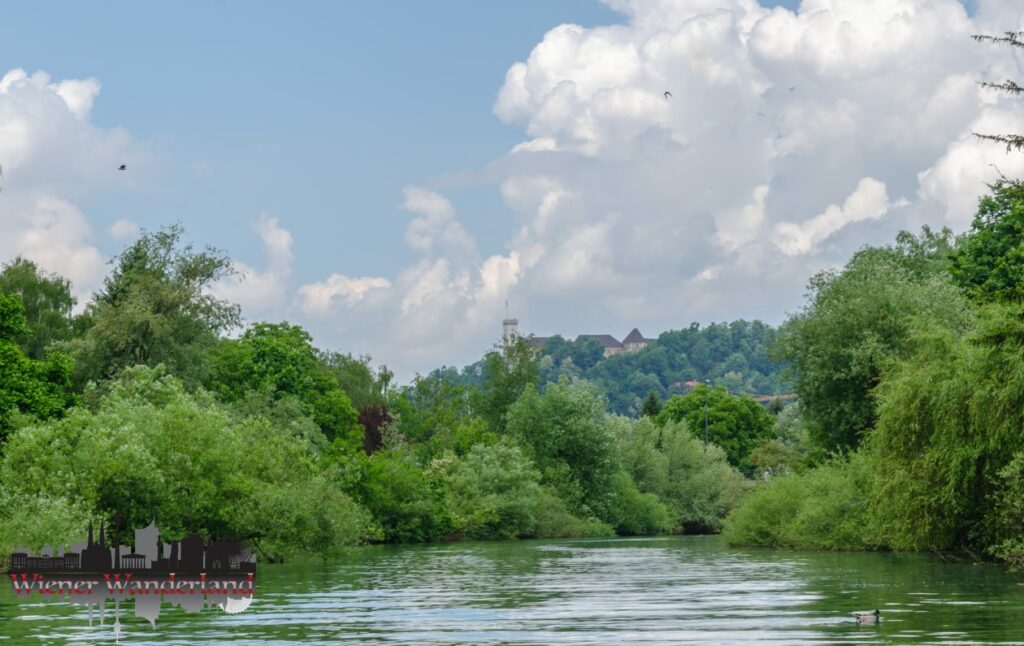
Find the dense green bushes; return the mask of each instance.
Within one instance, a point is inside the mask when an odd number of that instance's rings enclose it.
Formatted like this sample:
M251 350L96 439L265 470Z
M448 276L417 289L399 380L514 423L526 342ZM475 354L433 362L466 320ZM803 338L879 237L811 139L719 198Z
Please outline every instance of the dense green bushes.
M728 519L723 534L727 542L734 545L771 546L810 549L856 550L874 548L877 544L873 532L873 524L869 509L871 468L864 456L855 454L848 460L836 459L805 472L777 477L756 489Z
M676 532L693 531L717 531L725 517L743 497L749 485L745 478L729 464L722 449L712 444L707 446L693 437L684 423L668 423L660 427L647 418L636 420L616 418L613 425L624 467L633 478L641 492L653 494L666 506L669 515L667 527Z
M711 388L703 384L684 396L673 396L666 401L657 418L660 423L668 421L685 422L695 435L703 437L706 428L708 440L724 450L730 463L746 471L751 470L750 454L761 443L771 438L774 420L765 408L748 396L733 396L723 388Z
M724 534L734 544L848 549L876 547L935 551L996 558L1024 568L1024 346L1024 277L1020 233L1024 215L1021 183L1002 181L982 201L970 232L949 245L949 235L901 236L896 248L861 250L842 273L817 279L809 306L783 329L783 348L793 360L802 407L819 450L848 449L848 459L836 458L797 474L778 478L760 487L728 519Z
M54 508L112 517L117 512L129 527L142 527L155 517L162 532L172 539L194 531L209 536L239 536L252 538L266 557L279 558L301 549L316 549L329 554L365 538L369 518L332 484L328 473L319 471L303 441L261 419L238 419L206 393L187 394L179 381L160 370L137 367L126 370L93 410L83 406L71 409L64 419L21 428L9 438L0 467L0 485L7 500L47 500ZM8 529L0 532L13 541L34 539L34 531L19 539L18 532ZM41 522L71 530L73 521L48 518ZM29 522L21 512L3 517L16 524ZM47 540L73 538L62 533ZM79 533L86 518L77 518Z

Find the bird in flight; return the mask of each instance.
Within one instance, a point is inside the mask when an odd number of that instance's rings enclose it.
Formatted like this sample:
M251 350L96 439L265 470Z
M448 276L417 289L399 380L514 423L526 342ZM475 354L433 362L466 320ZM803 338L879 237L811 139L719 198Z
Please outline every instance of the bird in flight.
M125 164L121 164L118 168L119 171L123 171L126 170L126 166Z
M664 98L667 99L673 96L670 91L665 91L664 94Z

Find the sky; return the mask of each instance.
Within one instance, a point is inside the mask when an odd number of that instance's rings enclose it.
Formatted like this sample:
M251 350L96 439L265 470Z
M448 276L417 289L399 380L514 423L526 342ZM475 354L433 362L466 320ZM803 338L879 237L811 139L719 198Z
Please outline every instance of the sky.
M480 357L499 337L506 299L525 334L609 333L620 338L637 326L647 336L698 323L756 317L776 325L801 306L809 276L842 265L861 245L889 243L899 230L932 226L964 231L987 180L1024 173L1024 160L970 133L1024 131L1024 103L978 87L978 80L1024 79L1019 52L973 42L969 35L1021 29L1024 10L1009 0L809 0L759 4L754 0L537 0L487 3L453 0L437 2L268 3L7 3L0 31L0 263L22 254L71 279L82 308L109 268L108 261L143 231L180 221L194 242L224 249L240 275L213 286L213 293L241 304L246 321L289 321L307 327L320 347L371 356L405 379L443 365L463 365Z

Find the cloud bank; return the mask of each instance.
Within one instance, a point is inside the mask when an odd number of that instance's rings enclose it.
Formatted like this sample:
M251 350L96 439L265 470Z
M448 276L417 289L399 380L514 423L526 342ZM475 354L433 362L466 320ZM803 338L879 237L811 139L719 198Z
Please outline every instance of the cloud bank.
M114 172L119 164L139 159L143 154L124 130L99 128L90 122L91 107L101 88L97 79L53 81L44 71L28 75L23 69L13 69L0 78L0 185L0 258L7 259L22 255L71 280L76 295L82 300L98 286L107 268L89 219L77 204L79 200L114 186L123 179ZM131 235L133 223L124 221L116 223L109 233L115 238Z
M1024 28L1020 9L1013 2L981 0L972 16L955 0L804 0L798 11L764 8L753 0L607 0L623 16L620 24L591 28L557 25L496 83L494 116L522 131L522 141L481 169L459 175L461 184L489 187L502 197L507 217L516 231L500 248L483 248L471 233L486 214L460 212L458 187L445 170L394 197L408 217L404 241L415 260L385 276L335 273L310 281L296 281L295 267L302 259L287 228L290 214L261 215L251 225L266 254L262 267L235 262L241 276L218 284L214 292L241 303L247 319L291 320L309 327L321 346L374 355L404 377L442 365L472 361L498 338L507 298L526 333L624 333L635 325L648 335L696 322L756 317L776 323L800 305L806 280L817 270L842 265L859 246L889 242L900 229L968 226L979 195L997 174L1024 175L1024 157L972 137L973 132L1024 132L1024 103L978 87L978 80L1024 79L1019 59L1005 48L975 43L968 36ZM100 170L136 153L127 133L92 126L89 114L101 86L93 79L59 81L14 69L0 80L0 159L5 177L0 200L0 257L24 253L74 280L81 294L97 284L104 264L86 217L75 204L81 195L111 182ZM135 223L123 220L109 230L113 237L132 236Z
M302 311L321 338L350 339L407 372L476 358L497 336L507 296L524 330L539 333L624 332L636 324L649 334L697 322L756 316L776 323L799 306L807 279L819 269L841 265L860 245L890 242L898 230L948 226L960 231L968 226L978 197L999 170L1012 177L1024 173L1024 158L975 139L970 132L1024 131L1024 104L978 87L977 79L1024 78L1011 51L972 42L970 34L1022 28L1021 15L1010 3L982 2L973 17L956 0L805 0L798 11L764 8L752 0L609 0L624 16L623 23L594 29L565 23L550 30L523 61L510 65L492 110L499 119L522 129L524 140L478 173L479 181L496 185L519 230L498 253L481 254L448 198L435 187L407 187L404 206L412 215L404 241L421 259L392 278L338 276L300 288Z

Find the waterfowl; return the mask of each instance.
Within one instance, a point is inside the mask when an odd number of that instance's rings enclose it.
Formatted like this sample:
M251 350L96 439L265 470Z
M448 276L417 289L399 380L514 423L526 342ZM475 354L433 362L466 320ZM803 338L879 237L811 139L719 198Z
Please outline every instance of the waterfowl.
M873 611L855 612L853 615L856 621L861 624L877 624L880 620L880 611L876 609Z

